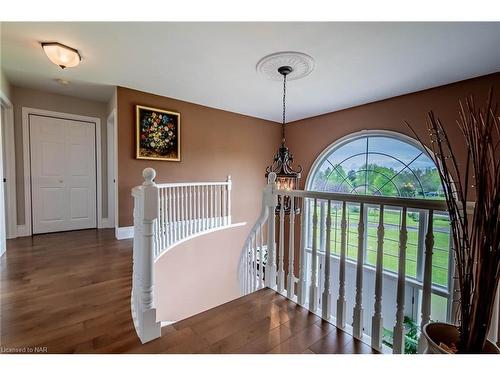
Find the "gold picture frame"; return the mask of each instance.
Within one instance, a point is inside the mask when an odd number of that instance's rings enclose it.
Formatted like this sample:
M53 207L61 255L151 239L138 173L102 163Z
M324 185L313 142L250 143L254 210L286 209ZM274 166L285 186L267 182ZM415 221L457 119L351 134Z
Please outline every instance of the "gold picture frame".
M181 117L180 113L141 105L136 105L136 159L171 161L181 161Z

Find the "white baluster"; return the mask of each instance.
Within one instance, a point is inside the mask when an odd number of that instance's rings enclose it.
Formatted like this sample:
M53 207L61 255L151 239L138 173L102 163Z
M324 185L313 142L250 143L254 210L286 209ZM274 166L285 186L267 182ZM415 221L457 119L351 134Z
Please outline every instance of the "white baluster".
M157 220L160 222L158 235L159 233L159 246L157 250L157 255L165 248L166 240L165 234L166 226L166 221L165 198L165 194L164 189L159 189L159 208L160 220Z
M195 233L196 231L196 226L195 228L196 219L195 221L196 215L196 198L195 193L196 187L197 186L194 185L190 186L190 207L191 205L190 214L190 223L191 233Z
M184 228L183 224L184 214L184 205L183 190L182 186L178 186L179 202L179 237L180 239L184 238Z
M382 347L383 328L382 307L383 276L383 259L384 227L384 205L379 205L379 220L377 232L377 250L376 267L375 290L375 294L374 313L372 317L372 327L371 346L379 351Z
M243 293L244 295L249 293L248 284L249 286L251 271L251 266L250 257L251 255L249 243L247 241L246 250L246 254L245 261L243 267Z
M170 189L168 188L164 188L165 194L165 206L166 220L166 224L167 224L165 229L166 237L166 247L170 246L171 242L171 236L170 232L171 224L171 213L170 202L171 204Z
M164 248L168 247L168 242L169 238L168 233L168 224L169 226L168 216L169 212L168 207L168 201L167 190L168 189L164 188L162 189L163 193L163 206L162 206L164 214Z
M172 198L172 242L176 242L177 240L177 189L174 187L171 188Z
M169 232L168 245L170 246L173 242L173 206L172 201L173 197L172 190L171 188L167 188L168 204L168 212L169 228Z
M326 217L325 226L326 232L325 255L324 268L325 272L324 281L324 289L322 297L322 316L324 320L329 320L331 315L331 301L330 280L331 244L330 240L331 234L331 202L332 201L328 200Z
M215 186L215 204L216 222L216 226L219 226L220 224L219 217L220 219L220 205L219 186L217 186L219 185Z
M227 180L227 223L228 225L232 223L231 214L231 196L232 184L231 175L228 175Z
M258 272L262 273L262 264L258 265L258 258L257 249L256 238L255 234L253 234L250 241L251 246L253 254L253 270L251 284L252 292L256 290L257 288Z
M213 198L214 212L214 226L215 228L218 224L218 187L219 186L215 185L213 187L213 194L214 200Z
M209 188L208 184L205 188L205 212L204 225L204 229L208 229L209 227L208 222L209 224Z
M223 218L222 219L222 225L226 225L228 224L227 219L227 185L223 185L221 188L222 196L222 212L221 214Z
M188 205L187 192L187 187L181 187L182 201L181 199L182 205L182 215L183 215L182 219L183 237L187 237L187 226L188 210L187 203Z
M407 236L406 220L407 212L407 208L403 206L402 213L402 218L400 232L399 257L397 292L397 303L396 322L393 333L393 353L400 354L404 352L405 339L404 334L404 310L405 288L405 278L406 258Z
M302 214L300 217L301 230L300 237L299 262L299 277L297 295L297 301L299 305L305 305L306 297L306 249L305 251L306 243L306 226L307 222L308 212L306 212L307 204L307 198L302 198Z
M191 224L192 232L197 234L197 230L196 226L197 220L196 221L197 215L197 209L196 190L197 186L193 185L191 189L191 201L192 209Z
M185 217L184 219L185 233L186 238L189 234L189 190L189 186L185 186L187 187L184 187L184 191L185 211Z
M193 234L193 190L194 186L190 185L189 187L188 185L188 208L189 206L188 213L188 233L189 235Z
M264 253L263 249L262 232L262 227L259 227L256 233L256 245L258 249L259 253L259 283L258 287L259 289L264 287L264 276L262 270L264 262Z
M364 222L364 203L361 203L360 206L358 230L358 242L356 278L356 292L355 305L353 311L353 336L361 339L363 334L363 311L362 300L363 278L364 254L364 233L365 229Z
M290 227L289 230L289 234L288 255L289 259L288 266L287 293L287 298L291 299L295 296L295 291L294 260L294 251L295 237L294 233L295 229L295 198L291 197L290 207L289 222Z
M185 186L187 187L184 187L184 191L185 211L185 218L184 222L185 226L185 236L187 237L189 234L189 224L190 218L189 214L190 210L189 189L189 186Z
M183 187L178 186L177 189L178 214L177 212L178 218L177 224L178 232L178 238L179 240L183 238L183 233L182 228L183 230L182 224L183 214L182 216L183 210L183 209L182 188Z
M427 347L426 340L423 334L423 327L430 321L431 305L432 279L432 262L434 242L433 227L433 210L430 210L428 214L427 231L425 241L424 263L422 295L421 316L421 332L418 343L418 352L423 353Z
M215 226L215 186L211 185L210 184L211 192L210 200L211 202L211 228Z
M184 203L182 187L178 187L178 191L179 211L179 224L178 222L179 228L179 237L180 239L184 238L184 231L183 233L184 228L183 224L184 214Z
M217 206L217 210L218 216L217 214L218 219L217 221L217 225L220 226L222 225L222 215L223 217L222 210L222 185L218 185L217 189L218 195Z
M202 216L201 208L202 210L201 201L201 186L198 186L197 189L196 200L197 198L197 231L201 231L202 227L201 228Z
M281 196L281 203L279 213L279 248L278 271L278 292L282 293L285 287L284 282L285 282L284 265L284 212L284 208L285 196Z
M250 254L249 277L249 281L248 285L250 293L254 291L255 291L255 279L256 275L255 270L255 264L252 262L256 262L256 259L254 255L256 250L254 246L253 245L253 237L251 237L249 243Z
M177 209L178 207L177 216L177 224L178 240L182 239L182 202L183 204L182 198L182 194L181 187L176 187L177 193Z
M341 236L340 262L339 267L339 294L337 302L337 312L336 323L339 328L344 328L346 324L346 309L345 286L345 278L346 256L347 223L346 217L347 213L347 204L345 200L342 203Z
M317 274L318 259L317 252L317 231L318 223L317 204L317 200L318 199L314 198L313 209L313 222L312 245L312 258L311 277L311 281L309 297L309 311L316 312L318 305L318 297Z
M276 264L275 229L275 210L277 203L277 196L274 192L276 189L276 174L272 172L268 176L268 184L265 193L265 202L268 208L268 238L267 253L266 276L265 285L272 289L276 288Z

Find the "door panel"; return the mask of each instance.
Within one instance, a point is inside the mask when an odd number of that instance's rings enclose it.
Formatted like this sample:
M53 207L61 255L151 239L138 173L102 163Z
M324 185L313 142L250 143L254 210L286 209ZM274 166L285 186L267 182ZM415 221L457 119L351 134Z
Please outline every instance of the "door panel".
M89 219L90 215L89 208L89 192L87 188L71 188L70 196L71 208L70 215L70 219L73 221L85 219Z
M90 228L96 227L96 178L95 155L95 124L71 120L40 116L30 115L30 143L32 186L32 200L33 234Z

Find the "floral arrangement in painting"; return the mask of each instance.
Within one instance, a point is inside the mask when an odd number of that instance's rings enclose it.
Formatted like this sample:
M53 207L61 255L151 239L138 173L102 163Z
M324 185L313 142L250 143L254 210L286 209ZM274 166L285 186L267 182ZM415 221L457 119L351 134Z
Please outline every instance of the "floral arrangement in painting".
M137 150L136 158L141 159L164 160L176 161L180 161L180 114L178 113L136 105Z

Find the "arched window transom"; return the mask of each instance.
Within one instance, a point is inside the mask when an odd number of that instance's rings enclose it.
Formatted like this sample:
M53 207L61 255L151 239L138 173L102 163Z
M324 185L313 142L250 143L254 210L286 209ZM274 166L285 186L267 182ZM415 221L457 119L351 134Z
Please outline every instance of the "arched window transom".
M397 197L414 198L444 199L439 173L433 160L419 147L414 143L392 135L380 134L369 134L371 135L356 136L331 146L317 163L307 187L310 190L357 194L389 196Z

